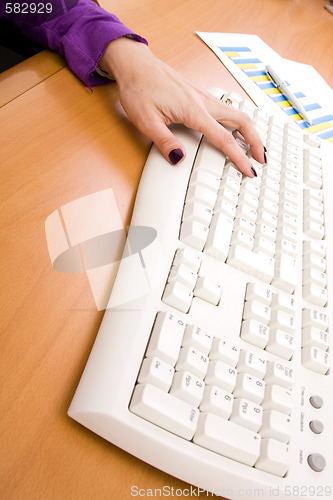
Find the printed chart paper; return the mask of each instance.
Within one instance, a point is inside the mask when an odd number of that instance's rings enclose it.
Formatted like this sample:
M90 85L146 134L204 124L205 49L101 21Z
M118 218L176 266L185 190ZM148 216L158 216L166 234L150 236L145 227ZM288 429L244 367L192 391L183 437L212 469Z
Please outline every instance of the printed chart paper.
M256 35L233 34L223 33L209 33L197 32L198 35L218 57L251 98L258 106L265 107L279 115L285 121L291 119L302 129L323 139L333 142L333 91L316 71L313 67L287 60L282 58ZM266 65L270 65L287 83L294 94L304 107L312 122L311 126L302 118L289 102L270 80L265 70Z

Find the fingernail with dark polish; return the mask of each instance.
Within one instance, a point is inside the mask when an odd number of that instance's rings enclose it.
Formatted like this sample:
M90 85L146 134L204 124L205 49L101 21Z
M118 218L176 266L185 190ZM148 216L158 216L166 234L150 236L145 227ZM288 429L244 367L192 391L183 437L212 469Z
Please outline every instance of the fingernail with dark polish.
M267 163L267 158L266 154L267 150L265 146L264 147L264 155L265 163Z
M257 177L257 173L253 166L251 167L251 171L255 177Z
M181 149L173 149L169 154L169 159L172 164L175 165L180 162L180 161L184 156L184 154Z

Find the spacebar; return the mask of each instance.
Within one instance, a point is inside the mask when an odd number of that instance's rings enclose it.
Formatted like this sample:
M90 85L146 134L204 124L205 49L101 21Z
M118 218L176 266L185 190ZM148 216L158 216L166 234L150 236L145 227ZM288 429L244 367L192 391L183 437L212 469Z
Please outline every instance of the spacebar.
M227 263L234 267L268 283L272 281L274 274L275 259L265 254L254 252L240 245L235 245L230 248L229 255L227 261Z

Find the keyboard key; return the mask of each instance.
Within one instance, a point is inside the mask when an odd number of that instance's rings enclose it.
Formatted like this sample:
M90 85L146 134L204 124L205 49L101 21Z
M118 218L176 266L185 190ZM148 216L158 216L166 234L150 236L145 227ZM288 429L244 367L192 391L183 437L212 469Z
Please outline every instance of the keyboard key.
M285 225L296 231L298 227L298 222L296 218L287 213L282 213L279 217L279 224Z
M325 331L327 331L328 327L328 315L324 312L317 309L303 309L302 314L303 326L313 326L321 329Z
M295 289L297 282L297 263L296 259L289 255L281 252L275 256L275 275L271 283L280 288L284 291L289 293L293 293Z
M291 242L296 244L298 241L298 234L297 230L292 229L289 227L285 225L279 225L277 229L277 238L280 239L285 239L290 241Z
M208 356L192 346L186 346L181 348L176 366L176 371L188 371L192 373L203 380L207 372L209 361Z
M326 351L329 346L329 338L328 333L318 328L311 326L307 326L302 328L302 346L304 347L310 345L314 346Z
M190 267L193 271L197 273L200 267L201 263L201 254L198 252L188 247L183 247L185 248L178 249L176 252L173 264L178 265L179 263L183 263Z
M208 171L212 173L216 176L221 177L225 161L225 157L223 153L212 145L205 137L202 137L201 143L198 149L197 154L196 160L194 165L194 169L203 169Z
M219 338L213 338L212 348L210 352L210 359L217 359L221 361L234 368L238 362L239 356L239 348L232 344L232 343Z
M239 425L213 414L207 413L201 413L199 417L198 426L195 434L193 440L196 444L229 458L250 466L253 466L259 456L260 450L260 436L254 432Z
M295 315L286 312L282 310L274 309L271 313L270 328L275 329L280 329L284 331L289 333L294 334L296 329Z
M241 179L237 176L231 175L226 172L225 174L226 174L223 178L220 185L220 190L225 190L223 189L227 188L231 190L237 195L239 194L240 189L240 185ZM238 174L242 174L239 172L238 170ZM233 170L235 170L234 167Z
M213 213L212 209L199 202L191 202L185 204L183 215L183 220L195 220L201 223L206 226L209 226L212 218Z
M297 256L297 244L293 241L283 238L279 238L276 243L276 252L277 254L281 254L283 253L289 255L296 260Z
M326 248L325 243L321 241L311 240L308 240L304 241L303 246L304 256L308 254L308 253L313 254L315 254L321 257L325 257L326 253Z
M325 306L327 302L328 296L327 289L314 283L307 283L302 286L303 293L303 298L309 302L315 305L320 306Z
M250 193L246 191L241 191L238 201L238 205L246 205L250 207L256 211L259 205L258 197L253 195Z
M324 219L323 208L320 210L315 209L311 208L307 208L309 209L304 210L304 220L309 221L307 220L312 220L318 223L319 224L324 225ZM322 205L321 202L320 205Z
M205 246L204 252L210 255L215 258L224 262L228 255L230 242L233 228L234 222L232 218L222 213L217 213L219 214L214 214Z
M268 325L271 315L271 310L269 306L265 303L259 300L253 299L251 300L245 301L243 313L243 319L245 320L250 319L254 319L263 324Z
M159 358L155 357L150 358L145 358L142 365L138 378L138 383L149 383L154 385L167 392L169 391L173 379L174 371L173 366Z
M276 241L276 236L277 234L276 229L267 224L258 224L256 228L256 237L262 237L272 241Z
M263 224L275 229L277 227L278 223L278 217L275 215L274 215L267 211L263 210L262 210L257 219L257 224Z
M244 246L245 248L252 249L254 245L254 240L253 236L252 236L246 232L242 231L234 231L232 235L231 241L231 245L236 245L238 244Z
M238 202L238 195L232 190L228 187L226 186L224 186L218 191L217 200L224 199L228 200L233 206L236 206Z
M240 245L231 247L227 261L230 265L264 281L270 283L274 275L274 259L267 255L260 253L253 252L250 250Z
M256 299L261 301L267 304L268 306L271 302L272 298L272 292L270 287L267 287L263 285L255 283L248 283L246 288L246 292L245 299L247 300Z
M322 178L321 176L314 173L309 169L308 170L304 170L304 180L305 184L310 187L316 189L320 189L322 186Z
M296 341L294 335L287 332L281 329L277 328L271 328L269 340L266 346L266 350L286 360L290 360L295 351Z
M229 392L232 392L236 384L237 375L237 371L224 362L217 360L211 360L209 363L208 370L205 379L205 383L208 385L216 385Z
M193 290L197 280L197 273L195 272L189 267L185 264L181 263L172 267L168 278L168 282L171 283L176 281L182 284L188 289Z
M156 321L155 321L147 351L147 357L155 356L160 358L171 365L174 366L178 358L185 326L184 322L172 313L166 312L162 312L157 314Z
M278 204L279 200L279 193L276 191L268 187L263 187L262 191L260 196L267 200L270 200L272 203L277 204Z
M172 394L193 406L198 407L202 399L204 391L204 384L203 380L198 377L187 371L179 371L175 373L170 391L170 394Z
M204 394L200 406L200 411L208 413L213 413L223 418L227 419L230 417L232 409L234 397L233 394L217 386L206 385L204 390Z
M257 346L262 349L264 349L269 339L269 327L265 324L255 319L251 318L242 322L241 331L241 338L247 342Z
M260 195L260 186L256 185L255 181L253 181L253 178L245 177L244 177L242 181L240 193L245 192L245 191L258 199Z
M207 226L196 220L184 220L181 225L180 240L194 248L201 251L203 248L206 242L208 234L208 226Z
M267 211L272 214L276 216L278 215L279 211L279 207L277 203L272 201L271 200L264 197L261 197L259 201L259 207L258 212L260 212L263 210Z
M284 311L290 314L295 314L296 312L295 297L292 295L287 294L283 293L274 293L272 297L271 307L272 311L277 310L275 309L279 310Z
M282 386L273 384L274 385L266 385L264 398L261 405L265 410L276 410L289 416L293 408L293 400L291 392L283 387Z
M302 348L302 363L305 367L310 369L318 373L322 374L326 374L330 367L329 356L328 352L325 351L314 346L306 346Z
M137 415L160 427L185 439L191 440L196 429L199 414L199 410L195 407L169 393L167 393L152 385L148 384L138 384L135 388L130 406L130 410Z
M185 329L182 345L185 346L192 346L196 348L203 353L207 355L210 352L213 340L212 336L201 328L197 326L193 325L187 325Z
M211 209L213 209L216 201L217 196L217 192L213 190L203 186L199 185L190 185L187 194L186 199L186 203L194 201L199 202Z
M240 190L241 181L242 183L243 176L242 174L234 164L229 160L225 165L225 168L223 173L223 177L226 178L231 178L236 182L238 183Z
M291 427L291 420L289 416L274 409L272 410L264 410L262 418L262 425L260 431L261 436L264 438L272 438L285 443L289 442L292 430Z
M250 351L241 350L240 353L239 363L237 365L237 369L239 372L243 372L251 374L261 379L263 378L266 372L266 365L267 363L265 359L257 355Z
M324 226L315 221L311 219L306 219L308 220L305 220L303 225L305 234L312 238L318 239L322 240L325 234Z
M220 300L222 292L222 289L220 285L211 279L206 276L199 276L196 283L194 290L194 296L202 299L214 305L218 304Z
M254 244L253 249L256 253L264 253L268 255L269 257L273 257L275 255L276 251L276 245L274 241L268 239L261 236L256 236Z
M251 374L245 373L238 373L237 377L236 386L233 392L234 397L248 399L258 404L262 403L265 393L265 382L257 377Z
M221 199L218 199L215 205L214 210L215 213L223 213L229 217L233 219L235 217L236 211L236 206L227 199L223 198L219 198Z
M280 209L280 211L285 212L291 216L293 217L297 217L299 213L298 205L294 203L290 203L289 201L284 201L282 200L279 205Z
M255 468L256 468L275 475L279 477L283 477L287 472L289 468L290 462L290 458L289 447L285 444L276 440L272 439L262 439L261 442L260 458L256 461Z
M294 373L292 368L288 366L277 361L269 361L267 364L267 371L264 379L267 385L270 384L276 384L280 385L289 390L291 389L294 383Z
M243 231L251 235L255 234L256 226L251 220L244 218L246 217L241 217L237 219L236 218L234 225L234 230L237 231Z
M314 252L308 252L310 253L305 253L303 256L303 264L304 268L311 267L315 268L321 272L325 272L326 270L326 261L325 257L318 254ZM310 240L313 242L319 240Z
M176 282L169 283L166 287L162 298L163 302L170 306L171 306L180 311L184 312L188 312L192 302L193 294L192 290L183 285L182 283L175 281Z
M230 417L230 421L234 422L242 426L255 432L258 432L262 424L263 410L261 406L249 400L242 398L235 398L233 406L232 413Z
M206 187L207 187L212 190L217 192L219 188L220 184L220 177L217 176L209 172L202 169L196 169L192 174L190 180L190 184L193 185L200 185Z

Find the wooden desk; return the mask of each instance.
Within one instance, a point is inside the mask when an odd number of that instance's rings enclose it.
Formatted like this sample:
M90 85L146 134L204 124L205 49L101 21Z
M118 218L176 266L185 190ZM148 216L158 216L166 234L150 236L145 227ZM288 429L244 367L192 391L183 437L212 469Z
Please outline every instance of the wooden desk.
M146 490L166 487L178 489L178 498L185 498L187 485L143 463L101 439L68 418L66 413L98 330L103 313L97 312L85 275L62 274L52 269L45 240L44 222L48 215L60 206L83 195L109 187L114 189L124 225L129 222L136 189L149 147L149 141L140 135L120 112L116 85L112 84L89 91L66 67L50 74L36 85L26 89L0 108L1 134L0 138L1 276L1 335L0 339L1 403L1 439L0 496L6 500L81 500L130 499L132 485ZM256 33L284 57L312 64L333 87L333 68L331 54L333 43L333 17L323 7L326 1L230 0L164 0L125 0L117 3L116 14L135 30L148 38L154 52L185 75L203 86L221 86L230 90L239 88L219 61L194 34L195 30L225 32ZM114 2L103 0L103 5L112 11Z

